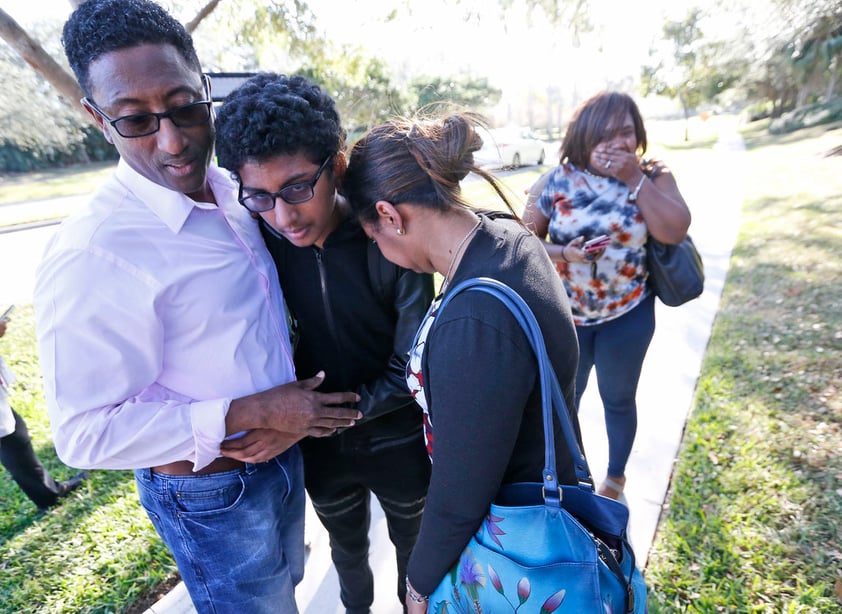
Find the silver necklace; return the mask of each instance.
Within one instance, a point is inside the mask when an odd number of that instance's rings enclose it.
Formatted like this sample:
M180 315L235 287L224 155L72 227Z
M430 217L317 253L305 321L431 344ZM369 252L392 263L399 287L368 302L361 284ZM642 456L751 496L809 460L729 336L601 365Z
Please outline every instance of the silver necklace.
M587 175L597 179L606 179L606 177L593 173L586 168L582 168L582 172Z
M451 273L457 258L468 240L481 224L481 217L472 228L468 232L458 245L453 255L439 291L439 295L443 293L447 286L450 278Z

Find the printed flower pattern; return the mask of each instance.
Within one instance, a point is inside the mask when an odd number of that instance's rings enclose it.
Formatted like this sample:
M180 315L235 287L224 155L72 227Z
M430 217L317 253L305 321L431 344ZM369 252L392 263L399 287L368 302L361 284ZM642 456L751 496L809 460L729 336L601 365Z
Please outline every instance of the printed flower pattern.
M406 378L407 386L411 394L423 411L423 422L425 441L428 455L432 462L433 444L433 429L426 397L424 393L424 382L422 368L422 360L427 337L434 321L440 305L442 297L437 297L431 305L416 336L415 342L409 353L409 358L406 368Z
M483 609L484 596L487 591L493 591L501 595L508 605L507 612L518 613L523 609L523 613L551 614L565 611L563 607L568 588L557 587L548 591L542 591L541 595L534 594L533 587L528 577L502 577L491 563L482 565L477 559L473 551L469 545L443 581L451 584L448 598L431 602L429 611L435 614L505 614L497 604L493 613ZM505 552L505 547L500 538L507 534L503 529L506 519L489 513L477 535L478 540L482 531ZM604 594L601 600L605 614L614 614L613 600L611 594Z
M648 233L644 219L636 204L628 202L629 187L616 179L586 174L567 162L554 170L537 204L549 221L548 234L552 243L565 245L577 237L584 236L586 240L602 234L608 234L612 240L601 258L593 263L556 263L570 299L575 324L584 325L613 319L632 309L645 297L647 274L645 266L645 246Z
M518 579L514 587L515 599L510 599L506 594L506 589L502 580L491 565L487 565L486 575L468 547L454 567L457 573L451 572L450 576L453 588L452 600L446 600L433 604L433 611L437 614L484 614L481 604L482 591L486 589L486 576L495 591L502 595L511 608L511 612L516 613L529 602L532 596L532 588L529 579L525 577ZM567 589L559 589L544 600L537 614L552 614L563 604ZM533 612L530 604L525 611Z

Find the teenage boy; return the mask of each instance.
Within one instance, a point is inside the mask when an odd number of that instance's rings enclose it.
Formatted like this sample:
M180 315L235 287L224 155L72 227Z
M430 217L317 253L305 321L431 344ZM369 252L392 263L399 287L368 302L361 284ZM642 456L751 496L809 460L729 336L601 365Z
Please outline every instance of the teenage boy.
M232 170L239 184L239 202L261 221L264 237L277 266L285 299L297 326L294 359L297 372L305 376L326 368L325 391L356 390L362 399L356 406L363 414L363 422L334 436L302 440L306 487L316 512L329 534L332 558L338 574L341 600L348 614L369 613L374 597L373 576L368 560L371 493L379 499L396 552L398 575L397 595L404 605L406 564L419 530L431 468L423 439L422 414L410 395L404 379L407 351L433 297L432 276L402 269L386 260L352 217L337 192L345 167L344 134L333 99L305 78L265 73L255 76L229 95L217 113L217 154L220 165ZM229 446L248 445L252 437L247 436Z

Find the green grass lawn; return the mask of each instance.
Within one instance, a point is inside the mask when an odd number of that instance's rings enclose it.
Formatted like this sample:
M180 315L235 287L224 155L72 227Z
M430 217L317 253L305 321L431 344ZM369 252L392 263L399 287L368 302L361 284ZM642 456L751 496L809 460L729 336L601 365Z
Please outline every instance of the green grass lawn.
M645 576L652 587L651 612L734 612L793 613L842 611L842 411L840 384L842 353L842 159L825 155L842 142L842 124L771 137L755 126L745 132L750 165L749 190L740 231L672 483L669 504L655 541Z
M839 612L842 604L842 407L839 375L842 371L842 184L842 158L823 156L842 142L842 124L771 137L758 124L745 133L751 170L742 226L703 367L665 511L646 570L652 612L751 612L776 613ZM58 507L41 516L3 471L0 480L0 612L71 613L134 612L174 576L175 567L138 504L130 472L94 471L90 480ZM59 480L75 473L58 461L52 448L36 358L31 307L19 305L0 350L19 377L12 404L28 421L39 455ZM691 143L683 143L683 125L657 127L659 145L651 148L687 177L699 146L709 147L715 124L691 126ZM532 168L505 178L516 204L541 169ZM478 182L466 189L478 206L496 206L493 196Z
M138 502L133 475L126 471L93 471L89 480L47 513L41 514L17 487L4 469L0 481L0 613L92 613L125 612L134 600L149 594L177 570ZM37 455L56 479L66 479L76 472L57 460L49 430L36 352L32 307L19 305L0 344L0 352L17 376L12 404L27 422Z
M73 166L59 169L0 176L0 205L4 204L38 200L71 195L83 194L91 191L106 177L112 172L117 162L112 161L82 166Z

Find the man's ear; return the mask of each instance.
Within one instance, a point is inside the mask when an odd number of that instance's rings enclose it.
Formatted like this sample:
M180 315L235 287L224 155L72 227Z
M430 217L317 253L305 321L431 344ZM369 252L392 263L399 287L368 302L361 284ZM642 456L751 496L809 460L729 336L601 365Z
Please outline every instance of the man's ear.
M95 110L91 107L86 98L82 98L80 102L90 116L91 115L95 122L102 132L107 142L113 145L113 140L110 131L110 124L107 129L104 118Z

